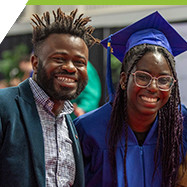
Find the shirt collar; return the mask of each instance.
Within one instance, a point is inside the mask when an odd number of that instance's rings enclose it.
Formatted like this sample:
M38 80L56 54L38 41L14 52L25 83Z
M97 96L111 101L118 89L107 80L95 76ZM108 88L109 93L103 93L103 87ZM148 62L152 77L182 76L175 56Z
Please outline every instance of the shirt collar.
M54 106L54 102L51 100L50 99L50 98L38 84L31 78L29 78L29 82L31 87L31 89L33 93L34 98L36 102L37 103L41 105L49 111L52 112L53 106ZM67 99L64 103L64 108L62 110L59 115L70 114L73 112L73 107L72 103L68 100Z

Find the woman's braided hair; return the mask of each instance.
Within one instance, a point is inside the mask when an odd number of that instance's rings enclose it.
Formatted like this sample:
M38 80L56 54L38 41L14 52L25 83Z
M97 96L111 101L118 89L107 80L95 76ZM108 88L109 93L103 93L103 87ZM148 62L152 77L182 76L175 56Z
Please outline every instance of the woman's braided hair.
M34 53L37 55L38 52L42 42L51 34L56 33L61 33L73 35L79 37L84 40L88 48L95 44L100 42L99 39L94 38L92 34L94 30L95 29L91 26L86 26L87 23L91 21L90 17L87 17L83 18L83 14L81 14L76 20L75 17L76 15L78 10L76 9L71 12L70 15L66 15L60 8L58 8L56 14L53 10L54 20L52 23L50 19L50 14L49 12L45 12L41 18L37 14L33 14L34 18L30 18L34 24L34 26L31 22L31 24L33 27L33 34L32 41L34 49Z
M181 103L180 98L178 81L176 72L175 67L175 62L173 57L165 48L148 44L143 44L134 47L127 53L121 68L121 72L125 72L127 76L125 83L125 88L127 88L129 77L131 72L141 58L148 52L153 52L156 50L162 54L166 59L174 77L176 81L171 91L171 95L167 103L159 110L158 114L159 118L158 133L157 146L156 144L154 163L155 161L155 169L151 180L154 180L154 175L158 170L159 154L162 168L162 187L171 187L175 186L177 177L177 173L181 160L183 164L184 162L183 149L182 145L183 127L183 120L181 112ZM117 144L123 136L125 137L124 162L124 174L125 186L127 187L127 182L126 159L127 154L128 128L127 122L128 118L127 113L127 90L122 90L120 84L119 84L117 89L110 121L108 128L109 138L108 143L110 150L110 158L111 166L115 168L116 172L115 156ZM126 132L123 135L122 132Z

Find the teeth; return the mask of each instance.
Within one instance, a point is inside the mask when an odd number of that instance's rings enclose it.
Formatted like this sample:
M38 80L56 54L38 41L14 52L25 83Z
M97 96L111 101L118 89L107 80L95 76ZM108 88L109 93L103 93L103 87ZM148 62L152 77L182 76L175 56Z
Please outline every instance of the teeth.
M57 79L64 82L71 83L75 82L76 81L70 78L62 77L57 77Z
M157 98L149 98L145 96L140 97L145 101L148 102L152 103L156 103L157 102Z

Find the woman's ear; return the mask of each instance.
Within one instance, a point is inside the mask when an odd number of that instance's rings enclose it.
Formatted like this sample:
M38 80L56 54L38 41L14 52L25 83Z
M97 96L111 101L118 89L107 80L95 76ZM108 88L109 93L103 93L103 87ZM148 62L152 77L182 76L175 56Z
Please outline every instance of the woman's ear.
M122 72L120 75L120 85L122 90L125 90L125 84L126 76L125 72Z
M37 56L33 55L32 55L30 59L32 64L33 72L35 74L37 74L38 63L38 59Z

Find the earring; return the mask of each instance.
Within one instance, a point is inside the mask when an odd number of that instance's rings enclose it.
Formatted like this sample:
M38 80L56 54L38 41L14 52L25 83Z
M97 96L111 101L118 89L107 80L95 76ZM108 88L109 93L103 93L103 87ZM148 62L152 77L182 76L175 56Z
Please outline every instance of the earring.
M125 90L125 85L123 83L121 86L122 91L123 90Z

